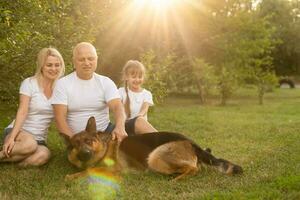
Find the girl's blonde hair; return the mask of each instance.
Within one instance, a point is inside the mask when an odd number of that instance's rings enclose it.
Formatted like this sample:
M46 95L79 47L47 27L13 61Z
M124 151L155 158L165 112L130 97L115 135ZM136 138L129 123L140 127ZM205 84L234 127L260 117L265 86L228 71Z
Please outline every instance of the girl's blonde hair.
M50 48L44 48L39 51L37 58L37 66L36 71L34 77L37 79L39 87L42 87L42 82L43 78L42 69L45 64L46 61L49 56L57 57L59 60L61 65L61 69L59 74L52 84L52 88L54 87L55 83L58 79L64 75L65 71L65 66L63 58L59 52L59 51L54 48Z
M129 60L124 66L122 72L122 79L124 82L124 86L126 94L126 98L124 108L125 106L125 111L127 118L130 118L131 114L130 109L130 100L128 92L128 87L127 78L128 76L143 75L141 76L145 77L145 69L144 65L140 62L136 60Z

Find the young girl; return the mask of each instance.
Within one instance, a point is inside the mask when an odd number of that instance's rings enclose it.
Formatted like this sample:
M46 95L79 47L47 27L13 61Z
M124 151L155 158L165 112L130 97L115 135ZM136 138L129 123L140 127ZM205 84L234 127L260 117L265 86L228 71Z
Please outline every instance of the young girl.
M125 108L125 112L127 116L127 121L125 125L126 127L126 131L130 133L130 132L135 133L134 128L134 123L137 118L142 117L147 121L147 114L149 106L153 106L152 96L151 92L141 87L144 82L145 74L145 69L144 65L140 62L135 60L129 60L123 68L123 75L124 87L119 88L119 92L123 103ZM156 132L157 130L150 125L144 132Z

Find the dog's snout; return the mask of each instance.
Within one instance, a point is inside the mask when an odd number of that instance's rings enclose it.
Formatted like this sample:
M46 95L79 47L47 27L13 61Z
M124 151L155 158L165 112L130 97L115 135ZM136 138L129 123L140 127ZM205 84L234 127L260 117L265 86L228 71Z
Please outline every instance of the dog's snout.
M89 160L92 156L92 154L91 150L87 149L82 149L78 154L77 156L79 160L84 162Z

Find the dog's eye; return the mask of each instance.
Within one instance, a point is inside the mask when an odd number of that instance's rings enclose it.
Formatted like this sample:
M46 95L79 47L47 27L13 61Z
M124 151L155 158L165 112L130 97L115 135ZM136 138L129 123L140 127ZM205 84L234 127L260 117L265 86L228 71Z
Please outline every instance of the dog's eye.
M85 142L86 143L90 145L92 144L93 140L89 139L86 139Z
M80 141L78 140L75 141L76 146L80 146Z

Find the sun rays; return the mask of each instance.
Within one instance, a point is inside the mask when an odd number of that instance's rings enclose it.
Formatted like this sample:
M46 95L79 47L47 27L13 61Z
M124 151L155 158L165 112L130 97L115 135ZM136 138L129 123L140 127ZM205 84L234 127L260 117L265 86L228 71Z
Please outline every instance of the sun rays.
M194 0L133 0L120 9L117 15L112 16L110 24L111 24L110 30L112 34L108 36L107 42L109 42L109 49L104 50L107 55L115 56L117 49L129 47L134 48L138 51L142 48L148 47L153 48L160 48L163 46L167 48L171 48L172 42L175 40L181 42L184 47L183 48L188 50L190 45L186 42L189 38L185 29L185 23L181 16L188 13L181 13L183 6L195 6L191 4L196 1Z

